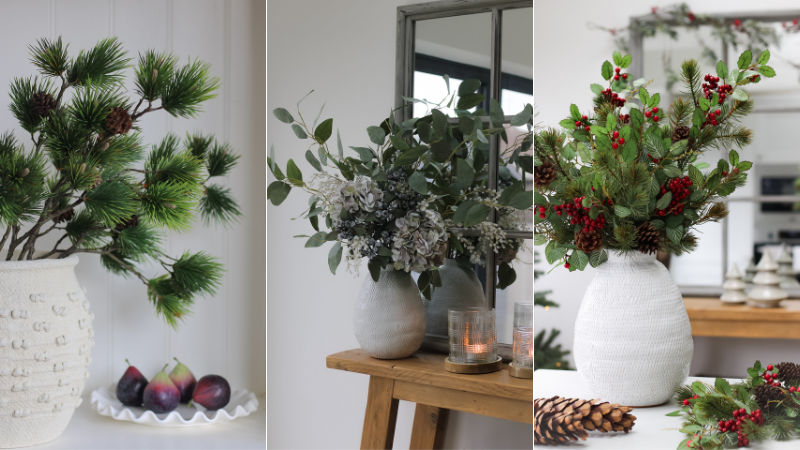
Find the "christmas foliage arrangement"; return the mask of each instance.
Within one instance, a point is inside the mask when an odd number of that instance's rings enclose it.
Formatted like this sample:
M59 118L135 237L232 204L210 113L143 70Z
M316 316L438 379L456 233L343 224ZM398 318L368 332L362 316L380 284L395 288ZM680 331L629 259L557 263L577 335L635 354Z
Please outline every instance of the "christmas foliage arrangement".
M376 282L384 268L420 273L417 286L429 300L433 289L442 285L438 270L445 257L455 257L468 266L481 262L489 248L499 253L498 287L509 286L517 277L511 264L521 244L515 239L508 239L498 226L487 221L491 210L498 210L501 225L506 221L510 228L525 229L525 222L516 217L532 207L532 192L525 189L524 173L532 174L533 107L527 104L510 122L510 127L525 126L528 131L508 145L508 149L502 156L498 191L488 188L489 136L497 134L508 143L503 109L492 99L489 113L476 107L484 101L484 96L475 92L480 88L479 80L464 80L455 92L450 92L449 77L444 76L448 94L440 103L407 97L407 107L416 102L424 103L431 113L397 124L391 116L366 129L371 146L350 148L354 153L347 155L337 131L335 151L332 144L333 118L318 122L321 113L310 126L302 116L298 101L297 118L282 107L272 111L280 121L290 125L295 135L309 144L304 157L315 171L306 177L291 158L287 161L285 174L271 153L267 163L276 179L268 188L268 198L275 205L280 205L295 187L312 194L302 217L307 218L316 233L297 237L308 238L305 247L319 247L328 242L334 242L327 259L333 274L344 257L348 268L356 270L361 259L366 257L371 276ZM485 232L480 238L451 232L452 227L480 229ZM455 105L456 118L451 119L441 109ZM517 178L512 173L511 166L517 171Z
M195 60L181 66L176 56L149 50L139 55L134 74L135 96L126 89L124 73L130 61L117 38L102 39L94 47L71 57L61 38L55 40L42 39L30 47L31 61L41 75L14 79L10 86L11 110L23 130L30 134L32 146L29 150L10 133L0 136L0 226L6 228L0 237L0 251L8 244L5 260L25 260L66 257L75 253L97 253L107 271L125 276L137 276L147 287L147 294L158 314L174 327L189 312L198 295L213 294L220 283L223 267L211 254L186 252L174 259L162 249L162 228L183 232L190 229L197 212L208 222L228 224L241 214L228 188L209 182L211 178L227 175L240 158L226 144L201 134L188 135L183 142L171 133L147 153L138 121L143 115L162 110L176 117L197 117L202 104L213 97L221 82L210 75L210 64ZM52 231L62 235L51 250L37 252L38 239ZM154 278L144 277L139 266L158 262L167 272Z
M596 267L608 259L608 251L679 254L693 250L698 242L693 230L697 226L724 218L729 211L721 200L745 184L752 162L741 161L733 147L744 147L752 141L752 131L740 125L739 121L753 110L754 102L743 89L746 84L761 82L761 77L774 77L775 71L767 65L771 54L766 50L754 61L750 50L745 50L732 69L720 61L714 74L703 74L696 60L683 61L680 76L685 85L684 94L667 107L661 106L659 93L649 94L645 79L633 80L623 70L631 64L631 58L614 51L613 64L606 60L600 69L608 85L591 84L594 106L591 112L581 112L575 104L571 105L569 117L559 123L564 130L548 129L537 132L534 137L534 205L535 245L547 244L544 255L550 265L561 260L569 271L582 270L589 264ZM708 170L710 164L697 161L699 156L712 148L728 155Z
M745 447L752 441L785 440L800 437L800 365L789 362L763 367L757 360L755 365L747 369L748 377L742 382L731 385L726 379L717 378L713 386L698 381L678 389L676 399L683 409L667 414L671 416L682 416L685 421L680 431L688 436L676 448L711 449Z

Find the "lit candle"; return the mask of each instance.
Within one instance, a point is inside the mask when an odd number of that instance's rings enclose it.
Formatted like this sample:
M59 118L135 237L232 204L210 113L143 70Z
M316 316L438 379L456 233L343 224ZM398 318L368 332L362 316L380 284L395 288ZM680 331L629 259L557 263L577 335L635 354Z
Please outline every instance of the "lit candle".
M473 364L490 363L497 361L496 346L495 310L486 308L464 308L449 311L450 361L461 364Z

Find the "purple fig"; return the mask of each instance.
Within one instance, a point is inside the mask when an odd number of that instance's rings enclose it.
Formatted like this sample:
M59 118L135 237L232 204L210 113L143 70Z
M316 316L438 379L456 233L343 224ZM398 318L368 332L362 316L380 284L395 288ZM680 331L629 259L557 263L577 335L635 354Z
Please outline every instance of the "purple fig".
M201 405L209 410L216 410L222 408L228 404L230 400L231 392L229 383L223 377L216 375L205 375L197 383L192 397L192 401Z
M144 391L143 402L145 408L156 413L166 413L175 410L179 404L180 396L180 392L164 371L168 365L168 363L147 385Z
M180 403L187 403L191 400L196 384L196 379L187 367L175 358L174 358L178 365L170 372L169 377L180 392Z
M119 401L126 406L141 406L143 402L143 397L148 381L137 368L131 365L127 359L125 360L129 366L117 384L116 395Z

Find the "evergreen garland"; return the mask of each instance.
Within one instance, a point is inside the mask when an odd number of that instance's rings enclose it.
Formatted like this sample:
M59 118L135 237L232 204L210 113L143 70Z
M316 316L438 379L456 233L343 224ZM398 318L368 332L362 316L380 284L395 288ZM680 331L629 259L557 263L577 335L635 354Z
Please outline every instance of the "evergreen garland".
M226 144L201 134L188 135L183 142L170 133L147 154L138 121L143 115L163 109L175 117L196 117L202 110L202 103L214 97L221 81L211 76L209 64L196 60L180 67L177 56L149 50L140 55L134 70L137 100L129 98L124 73L132 61L116 38L105 39L72 57L60 37L56 40L41 39L29 47L33 64L40 76L13 79L9 90L12 114L31 138L32 148L28 149L8 132L0 138L0 251L8 244L5 260L25 260L66 257L75 253L99 254L104 267L112 273L139 278L147 287L147 295L159 315L173 327L189 313L199 295L212 295L219 286L224 269L217 259L203 252L185 253L176 259L164 253L162 228L178 231L191 230L194 215L199 212L206 222L228 225L242 214L229 189L209 182L211 178L228 175L240 158ZM51 251L37 252L37 239L55 230L63 234ZM150 280L143 275L139 266L158 262L167 272Z

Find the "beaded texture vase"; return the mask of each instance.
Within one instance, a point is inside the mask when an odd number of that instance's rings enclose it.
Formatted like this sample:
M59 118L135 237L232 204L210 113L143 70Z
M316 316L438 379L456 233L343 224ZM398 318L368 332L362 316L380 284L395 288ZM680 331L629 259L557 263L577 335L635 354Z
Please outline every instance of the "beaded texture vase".
M89 303L74 273L74 268L78 263L78 257L73 255L63 259L50 259L35 261L0 261L0 448L11 448L35 445L54 440L63 433L75 410L82 402L81 396L88 373L91 349L94 344L91 323L94 315L89 312Z
M354 318L354 332L359 345L372 357L382 359L398 359L407 357L419 349L425 336L426 324L425 311L417 285L409 273L388 268L382 271L378 283L367 275L355 305Z
M663 404L673 396L674 390L688 375L693 353L693 343L690 324L680 291L666 268L656 260L656 256L637 253L624 256L612 253L608 261L598 267L584 297L576 321L573 353L579 374L595 396L609 402L630 406L650 406Z
M444 265L439 270L442 286L434 288L430 301L422 299L425 306L427 326L426 334L448 336L448 310L464 307L477 307L483 305L484 295L482 286L473 269L461 267L455 259L445 259Z

